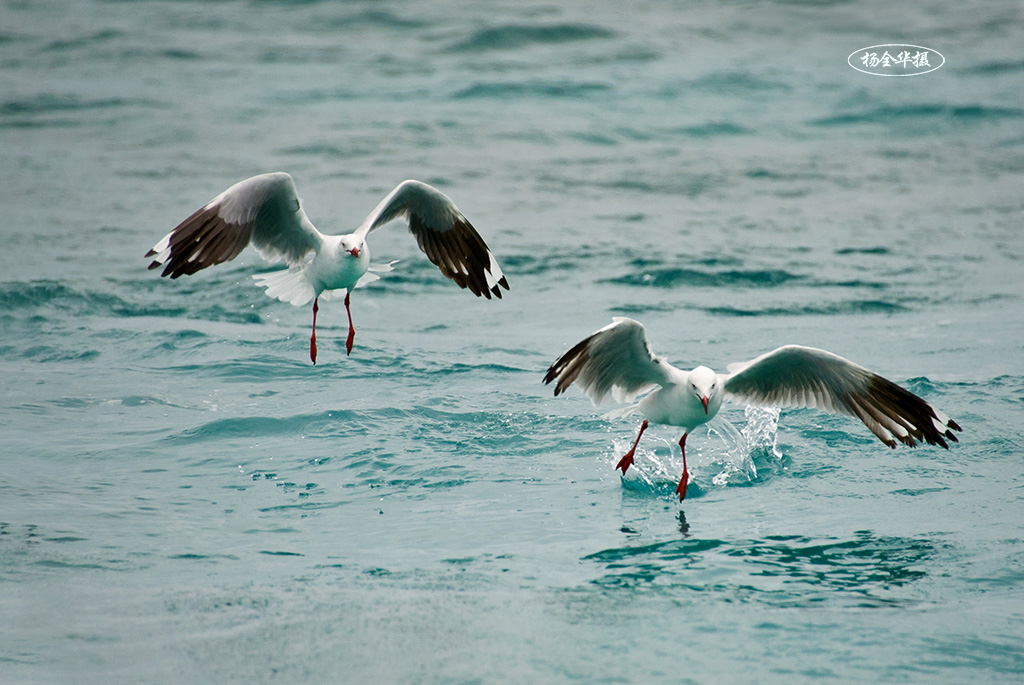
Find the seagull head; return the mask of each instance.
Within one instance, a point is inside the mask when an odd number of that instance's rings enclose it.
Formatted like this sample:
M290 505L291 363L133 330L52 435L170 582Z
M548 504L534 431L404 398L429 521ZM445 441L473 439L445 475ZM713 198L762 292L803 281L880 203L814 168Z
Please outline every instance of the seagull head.
M700 402L704 409L706 415L709 413L709 404L717 392L718 388L718 383L717 374L709 368L704 366L699 366L690 372L688 382L691 390Z
M364 248L364 242L354 235L344 236L341 241L341 249L357 259Z

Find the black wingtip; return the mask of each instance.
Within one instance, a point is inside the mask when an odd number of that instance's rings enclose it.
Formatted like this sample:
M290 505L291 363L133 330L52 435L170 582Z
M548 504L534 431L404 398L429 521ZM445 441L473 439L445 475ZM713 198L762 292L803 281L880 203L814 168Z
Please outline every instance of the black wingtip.
M501 290L502 286L506 290L510 290L507 280L503 275L492 287L476 294L484 296L488 299L491 299L492 295L498 299L502 299L502 294Z
M543 384L549 384L556 378L557 374L553 364L547 371L543 379ZM557 387L555 394L558 394Z

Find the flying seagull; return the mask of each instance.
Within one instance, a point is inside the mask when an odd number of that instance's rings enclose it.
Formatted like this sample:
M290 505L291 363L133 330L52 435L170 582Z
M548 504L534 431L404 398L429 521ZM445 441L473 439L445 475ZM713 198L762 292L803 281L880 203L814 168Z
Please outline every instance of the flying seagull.
M948 449L947 441L958 442L953 432L963 430L944 413L907 390L865 368L825 350L795 345L783 346L747 362L728 365L728 373L720 374L702 365L688 372L678 369L653 353L641 322L617 316L613 322L581 341L555 361L544 376L544 383L556 382L554 394L559 395L576 382L597 407L611 394L619 403L628 403L648 392L639 402L612 412L609 416L645 415L635 442L615 467L625 473L633 462L635 450L650 421L685 428L679 443L683 458L683 473L676 490L681 502L685 497L689 476L686 466L685 443L688 434L714 417L725 399L750 405L815 408L858 418L884 443L894 449L899 441L913 448L919 440Z
M478 296L502 298L501 288L509 289L508 281L482 238L449 198L433 186L414 180L403 181L379 203L354 232L344 235L325 235L316 229L303 211L292 176L283 172L263 174L236 183L178 225L144 256L154 258L148 269L164 267L162 275L174 279L235 258L250 242L268 262L285 261L289 269L252 276L268 295L300 307L313 300L313 326L310 341L310 359L315 365L317 352L315 327L319 301L343 290L349 325L345 351L350 355L355 334L350 307L351 290L379 278L376 273L391 271L391 264L370 264L366 239L371 232L397 218L405 217L421 249L446 277Z

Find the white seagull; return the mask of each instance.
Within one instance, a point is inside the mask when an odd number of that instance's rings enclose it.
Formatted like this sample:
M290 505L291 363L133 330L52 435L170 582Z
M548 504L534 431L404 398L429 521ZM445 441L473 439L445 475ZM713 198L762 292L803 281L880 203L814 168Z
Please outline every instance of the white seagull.
M292 176L283 172L262 174L236 183L178 225L144 255L154 258L148 269L165 266L161 275L174 279L235 258L251 242L267 261L286 261L289 269L252 276L268 295L300 307L313 300L313 327L310 342L310 358L315 365L317 353L315 328L319 297L328 300L332 294L344 290L349 323L346 351L350 355L355 334L350 307L351 290L379 278L374 272L392 271L390 264L370 264L366 240L370 232L395 219L406 216L411 234L415 236L420 248L445 276L478 296L502 298L501 289L509 290L508 282L483 239L450 199L436 188L415 180L405 180L389 193L351 234L326 236L316 229L303 211Z
M825 350L795 345L784 346L747 362L729 365L727 374L719 374L702 365L686 373L653 354L641 322L616 316L611 323L578 343L551 365L544 379L545 384L557 380L554 393L557 397L576 380L584 392L598 407L610 392L619 403L632 402L637 396L654 389L638 403L609 413L613 417L642 413L645 417L633 446L616 466L625 474L632 462L639 441L649 421L685 428L679 443L683 457L683 473L676 490L681 501L685 498L689 475L686 467L685 444L687 434L716 416L724 399L759 406L816 408L832 413L843 413L859 419L885 444L895 449L897 440L913 448L919 440L948 449L947 440L958 442L952 430L963 430L944 413L907 390L865 368Z

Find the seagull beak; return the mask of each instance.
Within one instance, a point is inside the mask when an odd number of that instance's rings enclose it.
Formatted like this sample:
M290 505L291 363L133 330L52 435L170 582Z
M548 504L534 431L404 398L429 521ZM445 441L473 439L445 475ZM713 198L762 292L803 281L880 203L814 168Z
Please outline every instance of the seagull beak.
M709 398L706 396L700 396L700 401L704 408L706 415L708 412Z
M351 248L353 249L347 251L352 255L352 256L358 258L359 254L359 249L357 248Z

